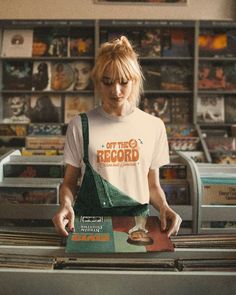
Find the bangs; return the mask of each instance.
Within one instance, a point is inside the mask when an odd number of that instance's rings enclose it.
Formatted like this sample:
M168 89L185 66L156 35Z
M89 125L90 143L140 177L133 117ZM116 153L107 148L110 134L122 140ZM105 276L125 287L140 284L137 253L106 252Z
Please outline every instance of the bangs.
M137 80L138 78L138 74L137 74L134 66L132 61L129 59L120 59L116 58L118 59L113 59L111 60L107 63L105 63L104 67L101 72L102 76L103 75L105 71L109 71L110 75L108 76L110 77L112 81L118 80L120 82L127 80Z

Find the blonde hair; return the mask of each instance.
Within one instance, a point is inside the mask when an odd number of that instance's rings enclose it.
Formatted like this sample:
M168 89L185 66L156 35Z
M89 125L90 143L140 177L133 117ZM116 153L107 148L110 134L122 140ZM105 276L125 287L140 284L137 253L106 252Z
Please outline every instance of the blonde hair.
M120 38L112 41L103 43L100 48L97 56L95 65L92 71L92 78L96 89L98 89L98 86L103 77L105 71L108 69L110 70L112 74L111 79L114 80L118 78L119 81L126 80L132 80L133 84L131 95L128 99L130 103L134 105L138 105L139 103L140 96L143 91L143 75L138 60L138 56L134 50L131 44L125 36L121 36Z

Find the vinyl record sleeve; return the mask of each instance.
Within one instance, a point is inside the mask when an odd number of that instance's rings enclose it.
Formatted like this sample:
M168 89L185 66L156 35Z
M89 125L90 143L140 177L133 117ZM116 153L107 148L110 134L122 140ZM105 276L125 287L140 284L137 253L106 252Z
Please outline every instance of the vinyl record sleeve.
M130 252L137 253L143 253L157 251L174 251L173 245L166 232L161 232L160 227L160 222L158 217L153 216L143 217L145 216L127 217L129 216L120 217L112 216L114 217L91 216L82 216L75 219L75 232L69 234L67 241L66 248L66 253L126 253ZM142 232L142 240L138 241L137 232Z

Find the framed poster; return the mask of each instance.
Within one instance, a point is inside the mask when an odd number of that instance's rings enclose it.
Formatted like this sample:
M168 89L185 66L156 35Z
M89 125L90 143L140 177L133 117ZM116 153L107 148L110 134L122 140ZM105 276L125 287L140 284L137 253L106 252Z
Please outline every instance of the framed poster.
M183 4L187 4L188 2L188 0L93 0L96 2L94 3L103 4L135 4L166 4L170 5Z

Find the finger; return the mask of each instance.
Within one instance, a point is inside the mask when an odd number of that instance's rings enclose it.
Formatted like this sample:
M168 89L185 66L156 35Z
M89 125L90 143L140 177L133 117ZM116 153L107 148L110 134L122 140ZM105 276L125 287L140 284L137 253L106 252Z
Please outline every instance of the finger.
M69 216L68 225L69 231L74 231L74 218L75 220L74 212L70 212Z
M167 224L166 217L166 213L165 212L161 212L160 215L161 225L161 229L164 230L166 229Z
M167 232L168 237L170 237L172 235L177 235L180 228L180 227L182 220L181 218L177 218L173 221L172 222L172 223L170 227Z
M69 233L67 231L65 228L68 223L68 219L62 217L62 219L60 216L56 216L53 218L53 222L56 230L58 234L63 236L67 237Z

